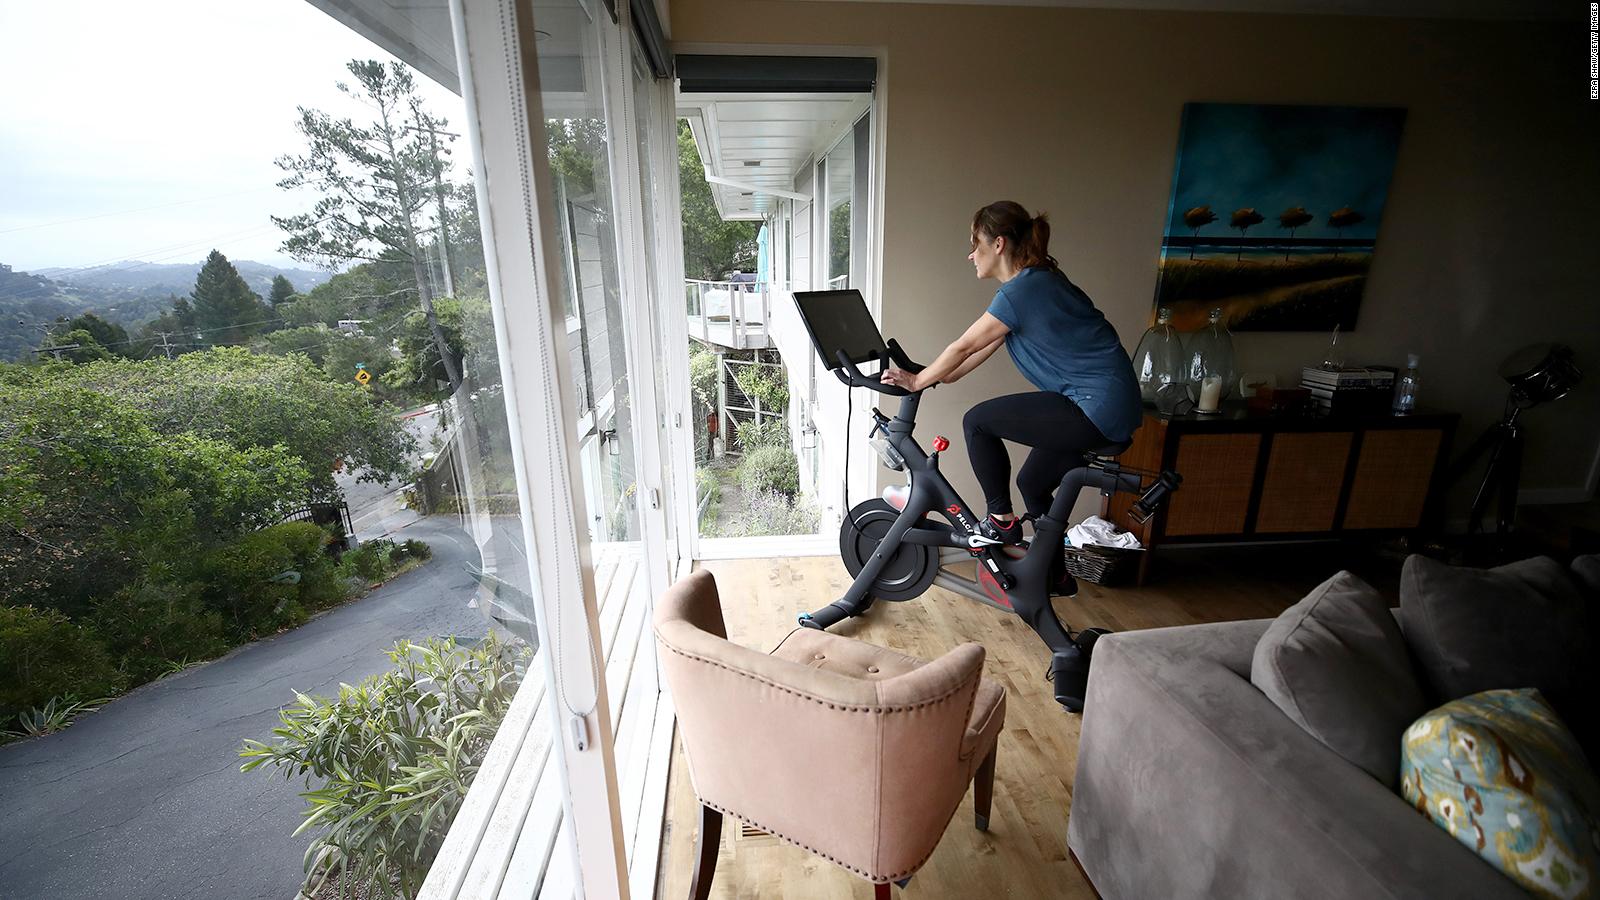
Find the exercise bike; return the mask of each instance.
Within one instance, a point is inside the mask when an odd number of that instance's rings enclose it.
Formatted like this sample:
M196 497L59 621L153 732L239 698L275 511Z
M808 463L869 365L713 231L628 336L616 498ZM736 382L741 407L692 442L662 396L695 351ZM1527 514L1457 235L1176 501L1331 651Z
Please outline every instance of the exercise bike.
M899 410L892 419L875 408L869 440L886 468L907 473L909 484L853 506L841 524L839 551L854 581L841 599L799 618L799 625L822 630L866 612L876 600L903 601L917 598L934 585L1023 618L1049 647L1055 699L1069 712L1082 712L1093 645L1106 630L1092 627L1075 633L1060 621L1050 601L1051 594L1073 596L1077 589L1070 573L1052 570L1060 557L1068 516L1082 488L1140 493L1129 514L1140 524L1150 519L1182 481L1177 472L1159 472L1147 486L1140 472L1124 470L1114 458L1131 444L1127 441L1091 450L1064 476L1047 513L1034 521L1034 537L1026 549L991 538L977 529L983 514L969 508L939 470L940 456L950 444L943 436L934 438L932 454L925 452L912 435L922 394L881 382L881 373L891 363L913 373L923 370L892 340L884 341L857 290L796 292L801 317L823 362L843 383L900 398ZM964 577L944 569L957 564L975 566L975 577ZM865 375L858 365L877 362L878 374Z

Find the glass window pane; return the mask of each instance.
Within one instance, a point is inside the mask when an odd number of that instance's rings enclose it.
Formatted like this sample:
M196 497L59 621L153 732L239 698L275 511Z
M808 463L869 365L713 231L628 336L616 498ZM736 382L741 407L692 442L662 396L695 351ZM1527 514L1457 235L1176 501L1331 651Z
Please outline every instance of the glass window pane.
M572 280L578 321L572 363L579 376L584 433L579 449L588 502L591 538L596 541L635 541L641 537L637 520L634 433L624 331L624 315L608 132L602 80L603 60L600 31L588 8L575 0L539 4L539 28L549 34L538 46L550 167L555 182L564 262Z
M829 153L826 160L827 244L827 281L830 288L850 287L851 263L851 217L855 166L853 133L848 133Z
M209 4L172 0L158 17L141 5L96 5L94 28L84 29L80 4L8 6L5 31L35 36L0 56L0 79L32 88L6 94L1 226L8 234L0 300L25 296L25 312L0 329L0 715L0 732L40 733L0 748L0 794L8 798L0 846L33 850L0 868L7 896L293 896L306 880L326 876L331 844L396 827L401 845L348 844L342 876L420 885L521 683L543 676L531 653L533 600L479 217L448 11L443 4L392 8L383 28L355 31L308 3ZM599 189L578 184L570 244L604 261L605 204L582 199ZM576 321L589 278L600 325L610 324L603 264L568 273L567 306ZM56 650L49 665L15 673L10 634ZM94 89L70 78L37 78L77 54L94 60ZM298 835L313 789L332 817ZM605 352L598 382L613 393L622 373ZM293 46L293 65L239 66L239 59L279 59ZM441 783L437 807L408 800Z

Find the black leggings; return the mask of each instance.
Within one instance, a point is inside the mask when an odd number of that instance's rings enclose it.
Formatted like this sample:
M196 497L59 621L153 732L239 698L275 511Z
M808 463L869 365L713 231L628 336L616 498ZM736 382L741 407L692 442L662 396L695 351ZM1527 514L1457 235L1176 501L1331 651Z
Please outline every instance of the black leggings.
M1072 400L1056 392L1035 392L998 397L977 404L966 414L963 424L970 460L985 497L989 514L1011 514L1010 457L1002 441L1010 440L1033 448L1017 476L1017 485L1028 512L1039 517L1047 512L1055 490L1068 470L1081 464L1081 452L1112 444Z

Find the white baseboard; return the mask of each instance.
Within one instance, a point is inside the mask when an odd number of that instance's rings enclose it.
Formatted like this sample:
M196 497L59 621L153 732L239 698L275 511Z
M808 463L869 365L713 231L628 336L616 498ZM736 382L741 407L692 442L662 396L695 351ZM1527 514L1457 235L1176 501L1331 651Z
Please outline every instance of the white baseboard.
M731 559L824 556L837 556L839 552L838 537L818 535L782 536L735 538L705 538L698 540L697 559Z

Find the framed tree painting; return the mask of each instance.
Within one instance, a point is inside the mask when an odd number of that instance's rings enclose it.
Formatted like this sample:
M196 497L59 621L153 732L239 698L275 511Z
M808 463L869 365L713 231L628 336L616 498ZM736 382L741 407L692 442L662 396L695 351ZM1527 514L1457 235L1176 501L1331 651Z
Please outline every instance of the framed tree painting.
M1200 329L1212 308L1222 308L1224 321L1235 331L1295 331L1352 330L1355 326L1393 173L1406 113L1404 109L1343 107L1188 103L1184 109L1170 203L1161 249L1155 307L1169 307L1178 330Z

